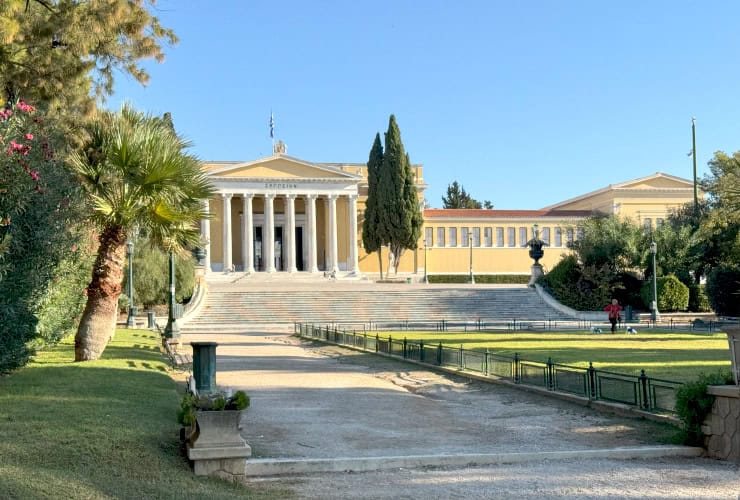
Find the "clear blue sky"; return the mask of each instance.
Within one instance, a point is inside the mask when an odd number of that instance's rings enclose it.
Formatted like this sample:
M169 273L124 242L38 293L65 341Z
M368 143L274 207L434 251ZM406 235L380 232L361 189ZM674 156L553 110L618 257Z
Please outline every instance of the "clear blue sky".
M691 117L696 116L699 178L708 172L706 164L715 150L740 151L740 41L737 30L740 2L658 1L596 2L592 1L396 0L227 1L209 2L159 0L157 8L162 24L175 30L181 43L168 49L164 64L146 63L152 79L146 89L120 75L108 105L116 109L124 99L156 115L170 110L178 130L194 143L194 151L203 160L251 160L271 154L268 119L274 111L276 137L286 142L289 155L315 162L366 162L375 133L386 131L389 114L395 113L411 162L423 164L429 205L439 208L448 184L457 179L478 200L490 199L498 209L537 209L605 186L660 171L691 179Z

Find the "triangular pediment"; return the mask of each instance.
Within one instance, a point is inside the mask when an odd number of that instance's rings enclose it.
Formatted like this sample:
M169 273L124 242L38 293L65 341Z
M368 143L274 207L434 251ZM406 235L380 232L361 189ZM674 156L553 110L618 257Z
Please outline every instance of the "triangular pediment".
M220 177L254 179L339 179L356 180L362 178L333 167L319 165L285 155L275 155L270 157L248 162L236 162L232 164L219 165L215 168L210 168L206 166L207 174L212 177Z
M684 179L666 174L659 173L639 179L625 182L615 186L614 187L618 189L660 189L693 188L693 184L690 180Z

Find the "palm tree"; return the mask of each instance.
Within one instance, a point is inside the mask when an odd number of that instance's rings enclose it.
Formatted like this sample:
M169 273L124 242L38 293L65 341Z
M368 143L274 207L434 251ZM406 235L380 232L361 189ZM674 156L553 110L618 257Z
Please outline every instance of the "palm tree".
M198 243L197 222L206 216L202 201L213 195L213 188L201 170L199 160L185 151L190 145L176 134L169 121L138 112L125 104L119 113L103 112L93 121L85 148L71 156L70 163L72 169L80 178L92 207L91 218L100 229L99 246L90 284L87 290L87 302L75 339L75 361L98 360L114 332L117 315L117 305L122 286L126 239L136 226L167 251L177 251Z

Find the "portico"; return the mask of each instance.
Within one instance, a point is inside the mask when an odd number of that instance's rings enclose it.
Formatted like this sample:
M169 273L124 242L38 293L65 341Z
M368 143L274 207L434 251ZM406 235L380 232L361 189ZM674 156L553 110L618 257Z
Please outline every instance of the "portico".
M358 186L362 180L362 176L327 166L312 164L280 154L268 158L247 163L205 164L218 195L205 203L212 218L201 223L201 233L207 253L206 266L208 272L278 272L295 273L340 272L355 273L359 271L357 246Z

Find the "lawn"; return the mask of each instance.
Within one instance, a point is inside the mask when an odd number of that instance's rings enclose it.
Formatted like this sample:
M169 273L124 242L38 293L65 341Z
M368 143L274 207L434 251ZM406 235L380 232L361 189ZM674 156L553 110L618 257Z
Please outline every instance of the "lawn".
M36 356L28 366L8 376L0 376L0 495L3 499L48 498L266 498L285 497L283 491L250 491L243 487L214 479L196 478L179 452L178 429L175 413L181 396L158 347L158 337L145 330L118 330L100 361L73 364L74 351L73 340L69 340Z
M448 346L479 350L488 349L492 353L514 357L515 353L528 360L546 362L549 356L556 363L585 367L592 361L595 368L623 373L639 375L641 368L651 377L680 381L693 380L702 373L711 373L722 369L730 371L730 354L726 335L722 333L693 333L645 329L635 335L570 331L537 333L427 332L380 332L381 338L387 338L390 334L393 338L442 344Z

